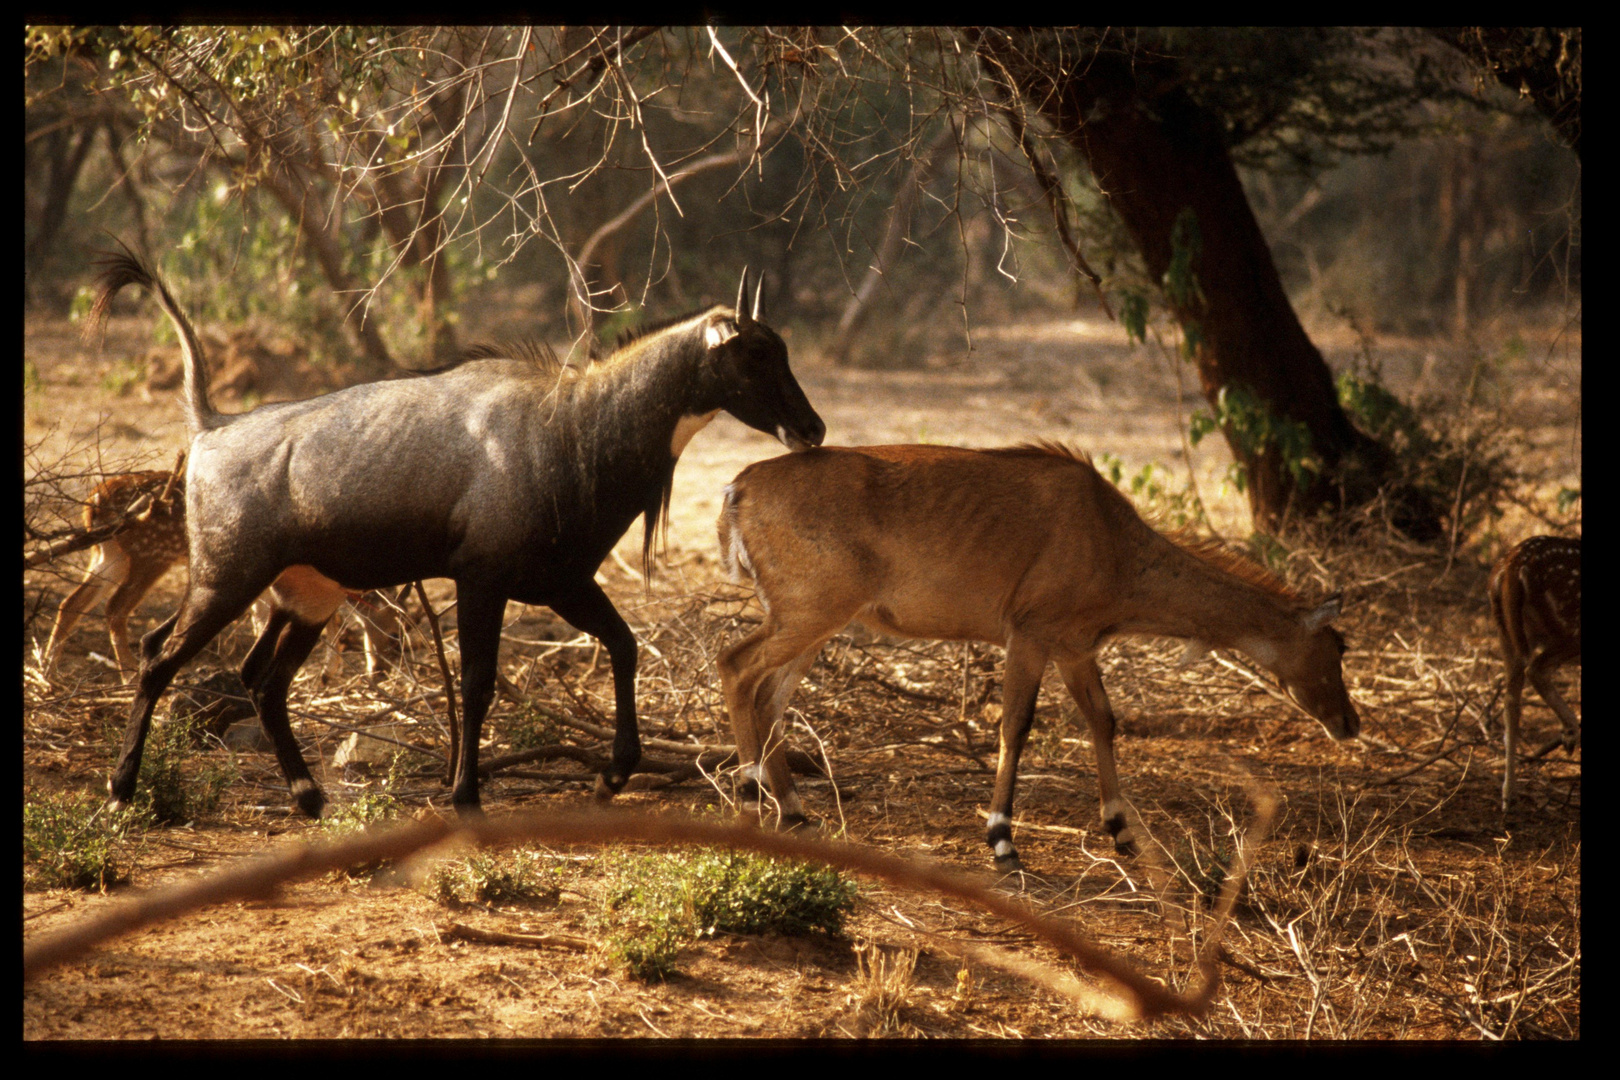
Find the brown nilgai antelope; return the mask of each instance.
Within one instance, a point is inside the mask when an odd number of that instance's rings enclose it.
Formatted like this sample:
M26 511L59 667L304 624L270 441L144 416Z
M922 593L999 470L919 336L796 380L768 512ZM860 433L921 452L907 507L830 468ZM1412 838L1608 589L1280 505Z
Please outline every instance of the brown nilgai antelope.
M1499 635L1507 673L1504 727L1505 767L1501 809L1505 819L1516 791L1517 747L1524 683L1526 676L1543 700L1556 713L1563 727L1563 747L1571 754L1579 743L1581 724L1551 681L1551 673L1560 666L1581 663L1581 540L1539 535L1525 540L1502 555L1494 565L1488 583L1490 606Z
M241 672L299 811L318 818L326 801L291 734L286 705L288 687L346 594L436 577L455 581L462 666L462 721L451 802L463 814L479 813L478 753L483 721L493 696L500 633L508 601L544 605L606 646L614 678L616 726L611 762L597 786L601 798L619 791L641 758L635 711L636 639L593 575L636 517L645 517L644 563L650 567L654 535L667 512L676 458L692 435L722 410L798 450L821 442L825 429L790 370L784 341L745 303L747 274L735 308L719 305L650 328L588 368L565 367L543 347L479 347L451 365L420 376L358 385L309 400L271 404L230 416L209 405L204 360L196 334L161 278L127 252L104 258L96 314L126 285L141 285L153 295L179 332L184 360L183 398L191 440L185 484L190 580L179 610L144 638L139 676L120 755L109 782L111 807L130 804L154 705L181 667L268 588L272 611Z
M1212 646L1242 650L1276 675L1290 698L1340 740L1357 735L1360 721L1341 678L1342 635L1329 624L1339 614L1339 597L1310 604L1249 562L1212 543L1180 543L1157 533L1090 463L1066 447L1046 443L992 450L926 446L827 448L755 463L728 485L718 526L722 559L736 581L753 584L765 615L758 629L720 655L719 666L749 796L763 783L787 826L805 819L783 756L782 710L823 642L852 620L890 636L999 643L1006 651L999 758L986 838L1000 868L1020 866L1011 836L1016 774L1045 667L1053 661L1089 726L1097 760L1102 820L1122 854L1137 847L1116 774L1113 745L1116 721L1097 668L1097 649L1112 636L1131 634L1186 639L1189 659Z

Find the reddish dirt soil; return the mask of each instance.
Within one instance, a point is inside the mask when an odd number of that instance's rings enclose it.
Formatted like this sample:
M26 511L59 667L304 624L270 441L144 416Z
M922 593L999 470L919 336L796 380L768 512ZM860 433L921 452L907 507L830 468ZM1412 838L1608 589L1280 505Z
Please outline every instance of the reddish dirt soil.
M1580 1034L1581 760L1558 749L1523 767L1524 808L1505 829L1498 820L1500 669L1484 599L1485 547L1440 552L1365 536L1296 550L1282 569L1308 595L1347 588L1345 678L1364 713L1367 742L1339 746L1227 654L1180 669L1176 642L1123 642L1105 650L1104 677L1123 725L1117 745L1123 786L1159 846L1135 860L1117 858L1099 823L1090 741L1055 673L1048 673L1020 780L1016 836L1028 872L996 879L983 838L998 712L1000 649L841 636L824 651L793 704L795 747L828 754L837 783L801 778L807 806L852 842L945 866L1024 899L1171 986L1186 988L1209 917L1194 888L1251 819L1246 776L1278 793L1282 810L1224 940L1221 987L1208 1014L1129 1025L1088 1017L1070 998L962 951L965 946L1079 971L1026 931L955 900L866 881L841 938L717 934L686 945L669 980L640 982L605 952L611 851L536 847L558 888L532 903L445 907L395 874L323 877L135 931L24 984L24 1039L813 1038L874 1035L967 1038L1578 1038ZM835 370L800 351L794 363L835 444L926 441L988 446L1048 437L1122 459L1127 475L1158 461L1182 484L1185 413L1170 360L1123 344L1116 328L1076 320L981 335L977 352L905 371ZM692 441L677 471L667 556L651 587L639 582L639 527L604 567L602 578L641 639L643 734L681 742L730 743L712 658L758 610L719 574L713 529L723 485L748 462L781 451L775 442L724 416ZM103 350L82 346L66 323L29 323L25 350L41 381L25 398L25 473L167 467L184 440L175 391L117 390L147 343L148 318L116 320ZM51 688L30 672L81 555L24 576L24 798L103 789L130 692L93 655L109 652L99 616L81 623ZM132 883L105 894L39 887L24 865L24 942L79 922L138 892L185 881L290 842L323 840L321 825L291 815L272 756L244 749L222 806L186 826L152 830L139 850ZM381 787L381 770L334 762L345 733L326 724L404 722L411 743L439 747L440 679L419 633L417 663L371 686L352 647L322 644L294 688L295 728L335 807ZM1531 502L1578 480L1580 345L1534 346L1502 380ZM547 707L591 721L612 712L606 661L547 611L512 605L502 657L504 674ZM483 789L490 812L588 808L593 775L563 760L496 775ZM1433 344L1385 343L1385 378L1404 395L1457 386L1467 357ZM1201 494L1224 535L1248 534L1242 503L1221 481L1228 461L1211 439L1194 452ZM721 788L688 782L621 795L620 804L654 813L723 813ZM512 934L573 935L582 949L468 942L449 933L453 923ZM412 814L447 813L448 792L429 769L398 784ZM856 960L916 953L915 970L884 998ZM146 600L131 629L141 633L175 606L184 580L177 570ZM1557 733L1556 717L1529 694L1524 749L1533 753ZM239 663L252 631L232 629L192 671ZM498 754L518 708L501 700L486 729ZM1530 534L1536 524L1515 511L1498 525L1498 542ZM1579 712L1579 668L1559 676ZM452 598L441 581L428 590L441 610Z

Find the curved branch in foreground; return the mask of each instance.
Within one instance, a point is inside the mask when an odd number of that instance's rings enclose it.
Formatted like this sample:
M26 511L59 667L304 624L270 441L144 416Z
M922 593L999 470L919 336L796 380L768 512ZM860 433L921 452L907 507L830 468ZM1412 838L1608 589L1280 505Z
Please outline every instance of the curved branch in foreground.
M1268 828L1276 800L1261 796L1256 823L1240 850L1239 870L1227 882L1212 931L1198 960L1199 984L1191 994L1177 994L1062 922L1039 915L1023 903L941 867L908 861L849 844L820 842L739 825L726 825L673 816L652 816L613 811L566 814L529 813L462 823L431 819L320 845L293 844L203 878L116 902L95 916L24 942L24 983L120 935L212 905L272 895L284 883L316 877L335 869L381 859L400 860L453 838L483 845L503 845L532 840L555 845L626 843L718 846L823 863L911 891L932 892L966 901L1024 928L1111 984L1107 993L1071 986L1063 988L1091 1011L1110 1020L1142 1020L1170 1014L1203 1015L1220 983L1215 960L1223 926L1247 868L1247 853Z

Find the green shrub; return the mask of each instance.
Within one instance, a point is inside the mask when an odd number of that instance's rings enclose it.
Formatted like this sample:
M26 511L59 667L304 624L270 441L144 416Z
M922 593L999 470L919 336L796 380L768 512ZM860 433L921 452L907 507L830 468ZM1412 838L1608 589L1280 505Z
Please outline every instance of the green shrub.
M350 802L335 809L328 807L320 823L322 831L333 841L347 839L374 825L387 822L398 816L402 809L402 802L388 791L363 793ZM354 879L366 879L388 865L388 860L377 860L355 865L334 872L333 876Z
M135 839L141 829L142 817L139 813L106 812L100 797L79 793L43 797L24 805L23 829L25 861L33 865L35 881L44 886L102 890L128 880L133 867Z
M439 903L451 906L470 903L500 903L548 901L556 898L558 889L543 866L538 853L521 849L513 852L478 851L463 858L448 861L436 867L426 882L426 892Z
M1338 399L1355 424L1393 452L1395 467L1391 478L1434 506L1447 507L1458 535L1465 537L1497 517L1515 479L1508 437L1500 421L1468 418L1469 403L1475 395L1479 370L1464 393L1464 405L1447 408L1434 403L1420 411L1394 395L1378 381L1376 371L1363 376L1347 369L1336 378Z
M148 814L155 824L185 824L213 811L220 805L224 791L237 779L234 764L215 760L199 762L195 751L204 724L187 717L151 727L143 756L137 784L135 808Z
M694 851L625 855L614 866L615 885L608 895L607 911L616 926L608 938L608 952L640 979L661 979L673 972L678 949L688 941L716 932L805 934L812 933L839 934L854 905L856 887L836 871L818 865L781 861L749 854L703 849Z
M526 703L505 720L501 730L513 753L558 744L561 740L560 731L555 720L547 711Z
M321 827L332 840L344 839L363 831L373 825L386 822L398 816L402 808L400 800L387 791L363 793L343 806L326 811L321 821Z

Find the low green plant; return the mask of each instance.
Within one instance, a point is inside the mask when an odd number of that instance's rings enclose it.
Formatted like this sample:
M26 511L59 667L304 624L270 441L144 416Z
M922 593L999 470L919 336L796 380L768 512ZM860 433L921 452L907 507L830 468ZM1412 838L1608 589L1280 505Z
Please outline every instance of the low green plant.
M102 890L128 880L134 865L134 851L144 818L140 813L108 812L99 797L83 793L51 795L25 803L23 817L24 860L33 867L33 879L42 886Z
M219 805L227 788L237 779L234 762L202 758L196 752L204 725L193 718L178 718L152 727L143 756L137 783L135 807L148 815L155 824L184 824L214 811Z
M525 704L503 722L502 732L512 750L516 752L554 745L561 741L558 725L552 716L531 704Z
M1286 419L1275 412L1250 389L1237 383L1221 387L1216 399L1213 414L1200 410L1194 412L1189 421L1189 439L1193 446L1218 429L1224 429L1235 449L1251 457L1258 457L1273 447L1298 488L1307 487L1310 475L1321 472L1322 465L1316 456L1309 427L1300 421ZM1241 463L1235 462L1229 467L1228 478L1238 492L1246 492L1249 481L1248 473Z
M363 831L373 825L387 822L398 816L402 809L402 804L396 796L385 790L363 793L342 806L327 811L321 820L321 827L330 839L344 839Z
M1401 400L1379 382L1376 371L1361 373L1347 369L1335 379L1339 402L1355 423L1394 454L1397 478L1433 504L1449 508L1457 535L1465 536L1500 515L1502 503L1515 477L1506 438L1500 424L1486 420L1458 421L1455 409L1416 408ZM1474 384L1488 361L1481 361L1463 399L1465 411L1475 394Z
M616 883L608 895L607 912L615 927L608 937L608 952L639 979L663 979L673 972L678 951L686 942L717 932L839 935L854 905L856 886L831 868L727 851L701 849L693 851L630 854L618 859L613 869Z
M1123 461L1115 455L1105 452L1099 456L1099 471L1115 486L1132 497L1133 501L1174 529L1205 522L1204 510L1190 482L1178 489L1173 484L1171 474L1159 464L1149 462L1134 474L1127 475Z
M400 815L403 805L397 797L385 790L378 792L366 792L336 809L328 808L320 822L321 828L328 839L335 841L347 839L374 825L385 823ZM352 879L366 879L389 864L386 859L349 866L333 873L332 877L346 877Z
M436 867L425 883L425 892L439 903L449 906L472 903L530 903L555 899L559 887L551 880L556 874L547 870L539 853L520 849L512 852L479 851L462 858L450 860Z
M101 384L102 388L110 392L121 396L125 395L146 376L144 366L137 361L126 359L115 362L102 377Z

